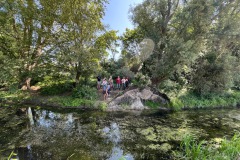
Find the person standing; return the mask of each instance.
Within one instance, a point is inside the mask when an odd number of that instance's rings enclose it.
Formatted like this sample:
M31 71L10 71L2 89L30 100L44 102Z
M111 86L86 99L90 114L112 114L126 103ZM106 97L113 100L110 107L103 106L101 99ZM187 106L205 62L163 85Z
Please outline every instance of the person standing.
M99 91L101 83L101 78L98 74L97 79L97 88Z
M110 82L107 84L107 97L110 96L111 87Z
M127 77L126 76L125 83L126 88L128 88L129 82L129 78Z
M106 78L104 78L102 83L103 89L104 100L106 100L108 95L107 84Z
M120 91L120 88L121 80L119 76L118 76L116 80L117 87Z
M122 83L122 89L125 90L126 86L125 81L126 83L125 77L123 77L121 81Z

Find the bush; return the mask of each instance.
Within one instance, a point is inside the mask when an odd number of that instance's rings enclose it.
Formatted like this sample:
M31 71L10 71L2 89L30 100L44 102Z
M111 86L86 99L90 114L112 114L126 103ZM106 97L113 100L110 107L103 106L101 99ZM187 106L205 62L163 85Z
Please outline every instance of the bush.
M156 102L150 101L149 100L145 102L144 105L149 107L153 109L155 109L159 108L161 104Z
M53 82L46 85L42 86L41 85L40 93L43 95L56 95L61 94L63 93L72 91L72 87L73 88L71 83L67 82Z
M135 80L133 81L134 85L135 85L140 88L144 88L150 85L151 85L151 81L149 77L147 75L143 75L143 74L139 72L139 74L138 72L135 76Z
M221 95L215 94L208 94L204 96L200 96L191 92L188 93L177 98L184 104L184 106L191 108L202 107L200 108L211 107L236 107L236 106L240 101L239 102L240 96L240 92L238 91L231 91L231 93L226 93Z
M97 99L98 95L97 94L97 90L96 88L92 88L88 86L84 85L82 86L80 85L75 88L74 89L72 95L75 98L80 98L89 100L93 100Z
M177 98L171 99L169 106L170 104L170 108L171 108L176 111L177 111L183 108L184 106L184 105L180 99Z
M66 107L80 107L78 106L92 107L94 104L95 103L91 100L82 99L70 97L55 97L51 98L50 102L57 103L58 103Z
M53 77L49 76L45 76L47 77L44 77L44 81L38 83L39 86L41 87L40 92L43 95L58 95L63 93L72 91L73 85L74 84L70 81L64 80L57 80Z
M105 102L101 102L99 105L100 110L105 111L106 111L107 107L107 103Z
M122 68L117 70L112 76L115 77L120 76L121 78L124 77L128 77L129 79L133 79L134 77L134 73L131 71L130 70L128 67L124 67Z

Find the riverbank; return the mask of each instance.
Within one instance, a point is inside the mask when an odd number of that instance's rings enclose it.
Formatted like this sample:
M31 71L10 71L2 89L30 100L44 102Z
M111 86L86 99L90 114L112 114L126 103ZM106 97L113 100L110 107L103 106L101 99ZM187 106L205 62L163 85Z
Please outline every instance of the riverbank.
M1 106L10 105L27 105L48 107L59 108L72 108L96 110L106 110L108 106L109 102L118 97L130 90L121 91L123 90L116 90L112 91L110 95L106 101L103 100L102 90L98 90L98 98L90 100L81 98L76 98L71 95L71 93L65 93L61 95L49 96L43 96L36 92L32 93L25 91L18 91L13 93L8 91L0 91L0 102ZM240 106L240 91L232 91L222 95L210 95L206 97L200 97L191 93L186 94L175 98L171 98L170 103L166 104L162 104L150 101L144 101L145 109L163 109L179 111L180 110L202 109L225 108L232 108Z
M238 90L232 90L222 94L210 94L206 96L200 96L190 92L187 93L171 99L170 107L174 109L175 110L194 109L200 109L207 108L205 109L212 108L220 108L239 107L240 105L240 91Z

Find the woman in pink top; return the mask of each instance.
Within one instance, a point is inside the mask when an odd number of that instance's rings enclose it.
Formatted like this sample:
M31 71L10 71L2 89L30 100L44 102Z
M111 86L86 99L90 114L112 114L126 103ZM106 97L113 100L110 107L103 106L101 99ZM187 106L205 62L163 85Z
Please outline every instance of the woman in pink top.
M121 80L119 76L118 76L116 80L117 88L120 89Z

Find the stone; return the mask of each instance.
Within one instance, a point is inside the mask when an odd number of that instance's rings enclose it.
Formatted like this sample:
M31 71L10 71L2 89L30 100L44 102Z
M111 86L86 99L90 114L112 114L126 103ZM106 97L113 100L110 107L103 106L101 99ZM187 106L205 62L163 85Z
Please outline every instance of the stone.
M143 89L140 93L140 98L144 100L149 100L153 93L151 93L153 92L147 89Z
M113 111L132 110L143 110L149 108L145 106L144 106L143 102L148 101L152 101L158 103L163 103L166 101L161 96L154 94L151 90L146 88L140 91L139 89L135 89L128 91L122 95L114 99L110 102L109 102L107 110L109 111Z

